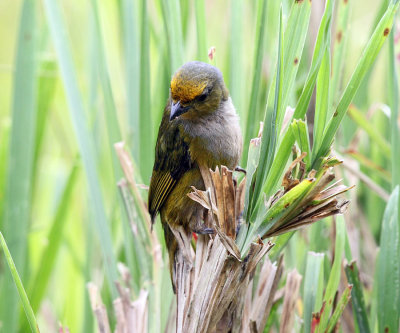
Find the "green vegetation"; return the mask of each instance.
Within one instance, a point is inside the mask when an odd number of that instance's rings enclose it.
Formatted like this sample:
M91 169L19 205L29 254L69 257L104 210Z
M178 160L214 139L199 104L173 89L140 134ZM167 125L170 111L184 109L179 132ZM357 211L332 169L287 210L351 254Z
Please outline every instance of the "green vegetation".
M154 145L162 113L168 97L169 79L179 66L190 60L209 61L221 69L240 117L245 142L241 165L246 167L247 175L244 220L236 242L243 258L258 234L268 235L275 245L267 255L274 261L283 253L283 274L277 289L285 288L288 273L295 268L303 277L294 313L293 326L296 331L324 332L333 329L337 323L343 332L398 332L400 312L400 174L399 61L398 0L366 1L353 0L301 1L254 1L150 0L92 1L20 0L0 4L0 83L3 88L0 92L0 243L0 298L0 331L11 332L43 331L57 331L59 323L72 332L95 332L97 328L86 285L90 281L97 285L114 328L113 302L120 294L116 281L130 284L132 300L148 298L148 332L164 332L174 303L161 224L157 221L152 232L145 204L153 160ZM339 192L345 201L337 201L323 220L293 233L294 217L329 204ZM284 302L280 298L271 306L266 328L279 329ZM212 61L207 57L211 45L217 50ZM333 182L330 173L332 166L340 185ZM326 195L314 196L332 183ZM350 202L346 212L334 218L329 216L340 212ZM283 188L271 205L264 204ZM288 185L294 179L300 183L292 188ZM117 142L125 141L126 153ZM290 166L290 178L284 175ZM290 182L281 187L283 178Z

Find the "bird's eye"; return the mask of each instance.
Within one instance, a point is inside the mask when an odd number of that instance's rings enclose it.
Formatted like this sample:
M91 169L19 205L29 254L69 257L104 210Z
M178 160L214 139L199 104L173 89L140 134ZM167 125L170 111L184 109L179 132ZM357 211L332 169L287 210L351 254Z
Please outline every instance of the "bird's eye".
M208 96L210 92L207 88L198 98L198 101L202 102L205 101L205 100Z
M198 99L200 102L204 101L207 97L208 94L203 94L199 96Z

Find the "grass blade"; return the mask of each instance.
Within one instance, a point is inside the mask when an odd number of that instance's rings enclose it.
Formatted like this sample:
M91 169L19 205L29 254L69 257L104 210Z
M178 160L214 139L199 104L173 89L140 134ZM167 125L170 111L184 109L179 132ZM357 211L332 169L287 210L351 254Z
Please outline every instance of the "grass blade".
M289 97L293 87L298 70L308 30L311 11L311 1L294 1L291 8L286 28L284 32L283 44L283 58L282 89L282 96L278 110L278 132L280 132L282 125L282 123Z
M72 193L77 177L79 169L78 162L73 167L69 175L53 220L51 229L47 238L49 243L43 251L39 267L29 287L32 308L35 314L38 310L41 302L46 290L50 276L53 270L62 241L64 235L63 232Z
M336 221L336 231L335 254L334 260L323 300L325 304L324 310L321 315L319 328L323 331L328 324L329 318L331 314L333 306L333 302L338 289L340 280L341 272L341 265L344 252L346 230L343 215L338 215Z
M259 10L257 11L259 14L256 27L257 27L256 49L255 53L253 75L251 92L250 97L250 103L247 112L247 120L245 129L244 142L244 148L242 156L247 159L248 148L248 144L255 135L256 123L256 112L257 104L259 96L261 73L261 68L263 56L265 38L266 16L267 0L263 0L259 2Z
M363 294L362 287L359 277L359 272L357 264L354 260L351 264L346 265L345 270L348 281L353 287L351 292L353 308L353 311L357 320L359 331L362 332L369 333L370 331L369 325L365 303Z
M53 100L57 84L57 63L52 59L46 59L42 61L38 70L38 85L37 108L36 130L35 147L33 169L34 182L36 179L36 174L45 131L49 115L52 100ZM34 183L33 187L35 187Z
M400 185L400 135L399 133L400 131L398 119L399 119L399 90L396 67L395 65L396 63L394 43L394 32L392 31L390 35L389 42L389 56L388 81L389 103L391 111L391 116L390 120L391 124L391 137L392 159L392 185L393 189L396 185ZM400 214L399 217L400 220Z
M323 276L323 265L324 253L319 253L309 252L307 256L307 260L305 277L304 282L304 293L303 297L304 303L304 313L303 317L304 323L304 327L303 332L311 332L311 324L312 314L315 310L316 298L320 280Z
M265 114L264 123L264 127L259 164L260 166L257 172L257 180L254 192L254 198L260 202L260 198L259 194L271 167L275 155L276 145L282 124L283 118L286 108L288 98L294 83L303 49L309 23L309 19L311 11L311 3L306 1L299 2L295 1L292 5L285 31L284 31L281 19L280 23L280 27L278 63L278 68L277 73L270 87Z
M6 186L4 197L4 210L2 227L10 245L10 249L14 256L15 263L23 278L25 274L27 249L27 241L31 210L32 176L34 161L36 114L36 43L35 39L36 23L36 2L32 0L25 0L22 5L15 62L15 73L12 109L12 123L6 180ZM5 332L16 332L18 325L18 299L11 278L5 275L0 284L2 298L8 301L1 305L0 315L4 324L2 328Z
M135 281L139 287L144 283L142 282L151 279L151 258L148 253L149 248L147 243L144 242L148 241L147 236L144 232L143 228L140 228L141 224L136 225L135 222L138 218L138 213L135 206L134 199L132 196L126 183L121 182L119 185L121 196L125 205L125 209L127 216L128 223L130 228L136 231L134 235L135 239L133 243L133 247L135 252L137 261L138 269L140 269L140 276L136 277L140 281ZM132 232L130 229L129 231L131 234ZM129 241L132 241L131 237Z
M0 165L0 188L4 189L5 187L6 179L6 175L8 160L8 155L7 155L9 143L9 132L10 132L9 128L4 127L1 129L0 140L0 159L2 162ZM3 212L4 204L5 200L3 190L0 194L0 217L3 216ZM1 218L0 219L0 228L2 228L2 224L3 222Z
M103 94L104 104L104 113L108 135L108 142L113 166L114 180L116 184L124 176L114 149L114 144L122 140L120 127L117 116L117 108L115 104L114 94L112 88L103 40L103 34L100 23L99 4L97 0L92 0L92 8L93 26L94 52L98 58L98 66L99 78ZM135 292L139 292L138 279L140 275L136 265L136 259L131 238L132 234L127 221L126 215L122 211L122 217L123 233L125 256L132 275L133 288ZM123 202L116 192L118 205L123 211ZM93 89L97 88L97 79L93 84ZM133 145L139 149L139 145ZM95 70L97 74L97 68Z
M363 168L363 169L367 171L373 175L375 179L379 179L385 182L386 183L391 183L391 173L386 170L379 165L374 161L368 158L364 155L357 151L349 150L351 151L346 152L346 153L358 162Z
M201 0L194 0L195 8L196 21L197 43L197 60L207 62L207 51L206 32L207 32L205 12L205 1Z
M26 293L16 267L13 260L6 243L4 237L0 231L0 242L4 252L6 260L8 265L14 282L19 294L22 303L28 320L31 328L31 332L39 332L39 330L34 313L30 305L29 300ZM8 299L7 302L8 304Z
M364 98L369 95L368 87L372 76L374 71L375 63L374 63L369 70L359 88L354 100L358 106L363 108L367 108L369 102L367 98ZM369 34L372 35L380 20L383 16L388 7L388 4L393 0L383 0L378 8L375 13L372 25L371 26Z
M142 8L141 17L142 21L141 42L140 69L140 110L142 110L139 115L140 123L140 138L139 145L135 144L135 147L140 149L140 161L139 165L141 171L142 179L147 183L150 179L152 168L153 155L150 153L154 149L151 125L152 123L151 117L150 84L150 62L149 45L150 41L149 34L149 22L147 6L148 0L143 0L141 4Z
M44 0L44 6L59 64L69 107L71 117L77 139L82 160L88 184L88 189L95 216L96 230L98 231L103 255L107 279L111 293L115 298L117 295L114 283L117 279L116 260L112 247L111 232L108 223L98 175L95 163L94 143L88 129L87 123L84 114L83 104L78 87L69 47L68 40L65 33L65 29L58 2L49 0Z
M331 146L335 134L357 90L366 74L373 64L390 31L393 24L393 20L400 3L396 1L390 3L385 13L371 37L358 63L342 96L335 112L330 120L324 133L324 137L320 147L313 161L313 168L317 168L320 162L320 159L327 154Z
M240 118L241 124L241 128L245 128L245 116L246 114L244 109L242 84L243 80L243 29L243 1L239 0L231 0L231 22L229 55L230 59L230 65L229 88L232 99ZM249 144L246 141L245 145Z
M336 324L348 303L351 297L351 295L352 285L348 285L344 291L336 307L334 312L329 320L326 331L324 327L324 332L331 332L335 329Z
M247 178L245 192L245 200L244 211L243 215L247 217L250 202L252 201L253 195L253 191L251 190L255 183L257 166L259 158L261 145L261 138L253 138L250 142L248 153L247 164L246 171L247 169ZM243 243L245 234L244 226L242 226L239 234L237 240L237 245L238 243L240 248Z
M271 242L275 244L273 248L269 251L269 257L273 260L277 260L278 256L285 247L294 234L295 232L296 231L292 231L287 233L286 233L271 239Z
M293 120L290 130L292 131L295 138L299 146L301 152L306 152L307 154L304 159L304 162L308 165L309 165L311 158L310 154L311 148L310 150L309 134L307 124L305 121L301 120Z
M137 1L131 0L122 0L122 15L124 44L125 70L127 108L127 112L129 127L129 136L134 145L139 145L140 139L140 122L139 118L140 110L139 106L140 94L139 77L140 79L140 57L139 53L140 49L139 38L138 16ZM132 154L137 164L139 161L139 149L132 149Z
M310 69L303 90L301 94L294 113L293 119L301 119L305 116L314 88L317 77L326 49L328 46L330 41L331 25L332 16L333 10L333 0L326 0L325 10L321 20L315 45Z
M280 62L282 67L281 72L281 85L279 93L280 97L276 112L276 126L278 133L282 125L283 118L287 103L288 98L293 86L297 73L301 57L308 28L311 9L311 3L306 1L295 1L291 8L286 29L280 28L284 36L281 37L282 49ZM275 104L276 88L276 76L270 86L265 115L264 124L269 124L267 118L274 108ZM250 103L248 117L247 130L251 125L253 129L249 129L254 136L254 124L249 124L250 118L255 119L255 111ZM253 90L250 102L255 108L257 100L253 101ZM253 81L253 88L260 87L258 82ZM250 139L248 131L246 131L245 142ZM270 130L266 125L266 131ZM264 180L263 175L260 179ZM254 84L259 85L255 87Z
M248 213L246 217L247 221L251 221L254 217L252 213L258 210L253 208L262 199L260 195L261 189L272 163L275 153L277 138L277 119L279 107L282 97L282 86L283 64L283 43L282 8L280 10L279 38L277 59L276 76L272 84L275 84L274 93L274 103L272 108L268 108L268 104L265 114L263 130L261 142L260 154L256 173L255 174L255 184L252 196L252 200L249 204Z
M330 52L329 41L328 45L325 51L319 71L317 78L316 97L316 102L314 123L313 140L313 153L316 153L319 147L320 143L322 139L330 104L329 97L329 88L331 77L331 65Z
M183 45L182 26L180 4L178 0L164 1L160 0L161 4L166 36L165 36L168 41L168 49L170 64L170 73L174 72L182 65L183 61Z
M114 149L114 143L121 141L121 132L117 116L117 110L112 89L103 40L103 34L101 29L99 12L98 7L98 0L92 0L92 12L94 20L94 27L95 51L98 56L99 70L99 79L103 93L105 105L104 117L105 116L108 135L109 148L111 153L115 181L118 181L122 176L122 172L116 155Z
M381 246L377 262L376 268L378 276L376 281L377 287L378 321L378 327L380 332L397 332L399 328L400 306L400 250L399 223L398 218L399 186L396 186L392 193L384 213L382 227L380 242Z
M387 158L390 158L391 152L391 148L389 144L379 131L377 131L375 127L365 116L365 115L352 105L348 108L348 113L351 119L370 136L371 140L374 144L378 145L380 150L382 151Z
M329 95L330 93L329 102L330 100L329 109L332 105L336 105L337 98L339 97L338 95L342 88L341 87L342 78L346 55L347 40L349 35L349 26L350 8L353 2L346 0L338 0L337 16L336 14L337 21L335 33L335 38L333 44L332 67L332 74Z
M293 119L302 119L305 115L310 101L321 63L326 48L328 44L330 29L330 25L333 8L333 4L331 0L326 1L325 10L320 25L314 50L311 67L304 87L296 107ZM292 131L286 131L286 132L279 146L278 150L271 167L269 174L263 187L263 191L269 198L276 190L277 185L281 178L282 174L291 153L291 148L295 141Z

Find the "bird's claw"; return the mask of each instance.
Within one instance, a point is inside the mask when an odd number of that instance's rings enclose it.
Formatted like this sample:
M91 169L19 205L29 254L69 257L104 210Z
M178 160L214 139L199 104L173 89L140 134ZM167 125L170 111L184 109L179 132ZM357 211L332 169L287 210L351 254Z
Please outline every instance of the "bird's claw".
M243 174L247 175L247 171L243 168L239 166L236 166L235 169L235 171L245 173Z
M205 227L203 228L194 230L192 231L196 233L197 234L203 235L210 234L214 234L215 232L216 231L212 228Z

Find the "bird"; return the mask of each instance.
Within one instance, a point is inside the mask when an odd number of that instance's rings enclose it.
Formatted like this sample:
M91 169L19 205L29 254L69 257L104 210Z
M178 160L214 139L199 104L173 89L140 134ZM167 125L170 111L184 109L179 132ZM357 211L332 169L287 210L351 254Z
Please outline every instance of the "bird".
M239 123L239 119L220 70L214 66L203 62L193 61L184 64L173 74L170 85L170 91L159 128L155 150L155 160L149 187L148 208L153 226L158 212L160 215L166 244L169 256L169 266L173 289L175 293L175 256L178 249L178 244L172 231L175 227L182 226L186 232L194 232L200 234L211 233L210 228L204 227L204 219L206 215L206 209L198 203L188 197L192 186L200 190L206 190L200 170L200 166L214 170L218 166L224 165L232 170L238 165L242 150L242 137Z

